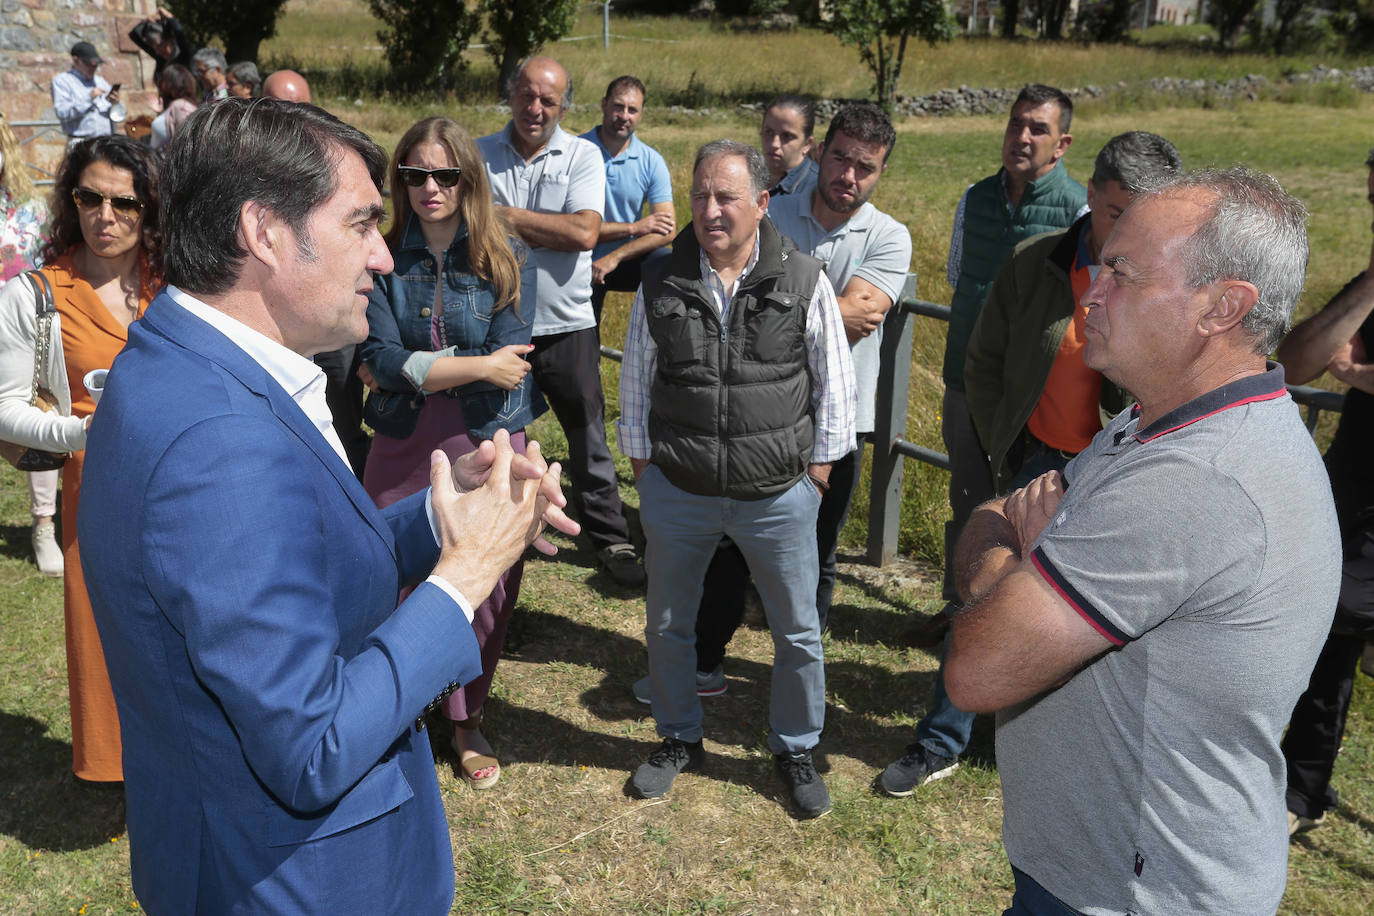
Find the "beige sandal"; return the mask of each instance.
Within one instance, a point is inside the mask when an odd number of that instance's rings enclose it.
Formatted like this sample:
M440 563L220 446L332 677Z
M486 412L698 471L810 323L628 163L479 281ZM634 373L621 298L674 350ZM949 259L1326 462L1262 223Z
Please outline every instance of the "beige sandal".
M487 789L495 785L500 778L500 765L492 749L480 730L482 716L481 712L465 720L453 722L454 730L450 745L458 758L461 774L475 789Z

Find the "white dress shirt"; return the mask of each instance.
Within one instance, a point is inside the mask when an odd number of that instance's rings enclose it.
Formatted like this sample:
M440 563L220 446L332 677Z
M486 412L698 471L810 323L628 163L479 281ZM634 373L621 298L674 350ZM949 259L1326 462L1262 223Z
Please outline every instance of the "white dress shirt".
M217 330L267 372L288 394L335 452L351 477L352 473L343 444L333 426L333 420L325 398L326 375L314 362L170 284L166 289L168 295L176 304ZM474 619L473 606L459 590L442 577L431 575L426 581L440 587L462 609L470 623ZM425 501L427 515L436 543L440 542L428 490Z

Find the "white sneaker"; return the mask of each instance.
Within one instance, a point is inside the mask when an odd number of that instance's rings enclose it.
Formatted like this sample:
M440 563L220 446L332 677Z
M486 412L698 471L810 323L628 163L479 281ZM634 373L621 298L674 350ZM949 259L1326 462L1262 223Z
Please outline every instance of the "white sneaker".
M52 577L61 577L64 573L64 559L63 554L55 539L55 524L50 520L35 522L32 531L32 543L37 566L42 574Z

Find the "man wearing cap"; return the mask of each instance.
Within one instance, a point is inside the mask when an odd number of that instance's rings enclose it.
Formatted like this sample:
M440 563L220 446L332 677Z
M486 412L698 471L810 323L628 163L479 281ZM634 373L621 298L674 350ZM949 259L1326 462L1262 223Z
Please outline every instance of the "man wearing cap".
M71 47L72 69L54 76L51 87L55 115L69 139L69 144L92 137L112 134L110 109L119 102L118 91L111 88L110 84L95 72L103 61L92 43L81 41Z

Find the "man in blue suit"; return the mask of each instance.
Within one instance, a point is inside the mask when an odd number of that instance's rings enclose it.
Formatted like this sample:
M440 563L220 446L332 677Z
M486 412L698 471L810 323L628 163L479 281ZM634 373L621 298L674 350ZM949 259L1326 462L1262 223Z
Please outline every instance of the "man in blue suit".
M425 706L481 671L470 611L529 543L552 550L539 536L544 521L575 533L562 513L556 466L545 467L535 446L516 456L504 435L451 468L440 452L432 460L430 490L379 512L350 471L324 402L324 377L308 357L366 337L365 300L374 274L392 269L378 230L385 154L363 134L315 108L266 100L229 101L202 109L181 129L162 184L167 282L113 367L91 435L79 528L85 538L82 557L119 710L134 891L149 913L448 913L454 889L450 842L427 736L420 730ZM398 607L398 588L423 581Z

